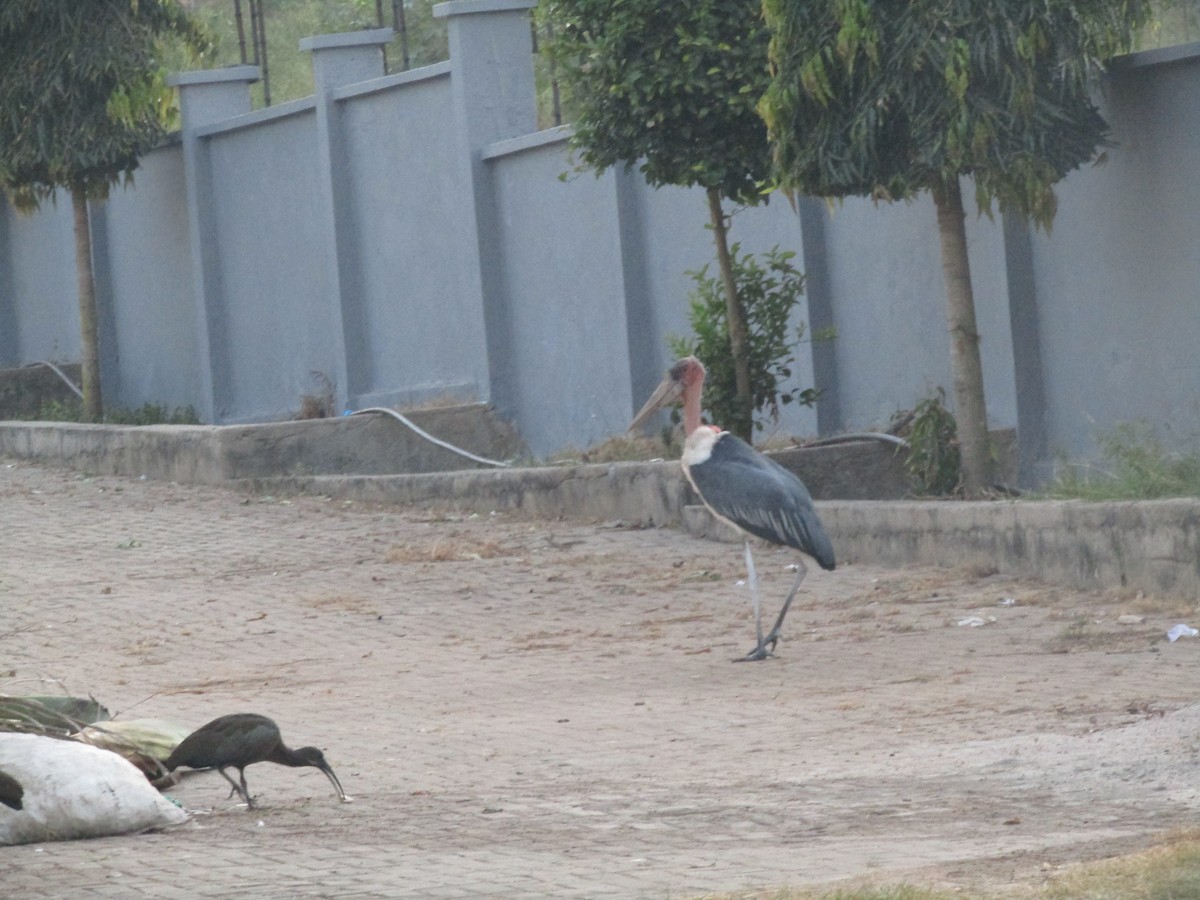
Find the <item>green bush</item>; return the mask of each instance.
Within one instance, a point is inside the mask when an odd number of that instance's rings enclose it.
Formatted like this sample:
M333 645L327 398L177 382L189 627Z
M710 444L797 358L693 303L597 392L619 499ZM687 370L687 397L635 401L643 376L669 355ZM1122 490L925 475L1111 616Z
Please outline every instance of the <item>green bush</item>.
M803 294L805 276L791 264L795 254L775 247L758 257L740 252L740 243L730 247L734 277L747 319L747 353L749 360L755 429L762 430L768 421L777 422L782 407L795 402L811 407L820 395L815 388L784 388L782 384L792 377L796 347L803 341L805 332L803 323L792 332L789 319ZM689 321L694 333L691 338L669 337L669 346L676 357L695 355L704 362L708 374L702 403L715 423L732 428L739 416L731 343L728 332L726 298L719 276L709 274L709 266L688 273L697 284L689 299Z
M934 394L918 402L904 431L910 446L904 467L915 491L920 494L936 496L954 494L961 484L961 468L955 417L945 406L945 390L939 386Z
M1092 500L1145 499L1184 496L1200 496L1200 453L1187 453L1168 450L1155 430L1145 423L1124 423L1098 438L1104 464L1098 465L1061 461L1057 478L1045 491L1049 496Z

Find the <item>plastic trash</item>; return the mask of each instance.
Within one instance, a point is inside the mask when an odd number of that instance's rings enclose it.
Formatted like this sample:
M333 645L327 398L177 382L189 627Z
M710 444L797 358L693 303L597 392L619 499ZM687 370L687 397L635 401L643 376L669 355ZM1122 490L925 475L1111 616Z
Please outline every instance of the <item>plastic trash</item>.
M1200 631L1185 624L1180 623L1175 625L1168 630L1167 637L1170 642L1174 642L1181 637L1193 637L1200 635Z
M189 815L163 797L134 765L115 753L72 741L31 734L4 733L0 735L0 767L24 785L23 810L15 811L0 806L0 846L121 834L182 823Z

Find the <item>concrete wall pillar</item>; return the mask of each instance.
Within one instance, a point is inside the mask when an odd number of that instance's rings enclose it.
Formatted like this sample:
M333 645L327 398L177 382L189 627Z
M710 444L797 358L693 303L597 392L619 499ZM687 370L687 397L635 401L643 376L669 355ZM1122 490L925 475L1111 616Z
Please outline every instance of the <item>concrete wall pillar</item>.
M385 74L384 48L394 33L389 27L356 32L313 36L300 41L300 49L310 52L314 76L320 197L326 233L324 271L328 280L326 294L333 306L332 314L337 324L335 330L337 371L329 373L334 383L336 409L347 409L353 396L370 383L371 365L361 283L358 277L346 179L347 163L336 91L345 86L381 77Z
M464 227L472 229L477 238L475 267L485 326L489 383L479 388L502 415L510 418L515 408L516 359L503 277L503 262L498 239L499 223L490 174L481 152L492 143L529 134L536 130L536 104L529 11L537 0L455 0L434 6L434 16L447 18L450 56L452 68L451 89L455 124L472 191Z
M225 119L249 112L251 108L249 85L260 78L259 68L252 66L238 66L221 69L186 72L170 76L168 84L178 87L182 122L181 133L193 276L193 288L200 366L200 394L196 407L202 421L217 423L221 421L229 394L227 380L229 370L222 291L216 257L215 222L213 212L213 178L203 129Z
M106 407L118 402L123 393L120 368L120 352L116 322L116 304L119 300L113 288L111 253L109 239L108 199L100 200L89 200L87 204L92 255L93 285L97 309L98 348L103 400Z
M1003 214L1004 248L1015 384L1017 422L1018 484L1025 489L1042 487L1052 476L1052 461L1049 457L1046 417L1046 403L1041 348L1042 339L1039 315L1030 226L1022 216Z
M13 282L9 227L9 219L15 213L4 197L0 194L0 368L19 365L21 355L19 349L20 345L18 331L19 321L16 308L17 302L16 288Z
M824 199L803 196L798 198L797 207L800 222L805 278L805 288L813 362L813 385L821 392L816 408L818 433L822 436L838 434L844 430L836 340L814 340L812 335L836 329L836 320L827 249L826 229L829 213Z

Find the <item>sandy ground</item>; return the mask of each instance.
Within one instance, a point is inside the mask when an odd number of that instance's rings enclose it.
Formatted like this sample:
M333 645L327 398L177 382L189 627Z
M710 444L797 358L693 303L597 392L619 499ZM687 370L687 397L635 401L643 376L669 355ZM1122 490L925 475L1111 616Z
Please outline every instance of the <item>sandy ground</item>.
M94 478L0 460L0 692L93 694L122 718L164 717L195 727L220 714L254 710L276 718L290 744L322 746L354 802L340 805L321 773L261 764L246 773L261 809L238 808L215 772L186 780L171 793L195 813L191 824L166 833L0 848L0 881L14 897L63 896L82 889L101 896L680 897L862 879L910 879L973 888L1035 883L1063 864L1135 850L1198 818L1200 639L1164 640L1171 624L1198 619L1194 602L1075 591L973 571L883 568L847 561L831 574L811 568L774 660L732 664L754 642L740 546L605 523L434 514L308 498L286 500L128 479ZM789 554L764 548L757 555L769 617L790 583Z

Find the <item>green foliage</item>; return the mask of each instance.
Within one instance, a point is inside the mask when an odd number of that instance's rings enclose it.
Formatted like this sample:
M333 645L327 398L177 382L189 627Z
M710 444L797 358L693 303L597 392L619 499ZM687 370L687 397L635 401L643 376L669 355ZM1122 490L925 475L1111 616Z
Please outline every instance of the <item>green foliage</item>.
M1156 0L1152 3L1154 12L1139 36L1138 49L1160 48L1193 42L1200 36L1200 4L1195 0Z
M961 482L961 470L956 421L953 415L945 406L945 390L939 386L934 394L918 402L912 412L910 421L905 431L909 446L904 466L915 491L920 494L934 496L950 495L957 491Z
M788 187L822 196L860 195L889 200L908 198L925 189L936 190L961 176L973 176L979 209L990 212L993 201L1048 227L1056 208L1052 186L1073 169L1094 158L1107 141L1107 126L1093 100L1096 77L1108 57L1132 47L1137 28L1150 16L1150 0L1100 0L1087 4L1065 0L915 0L905 3L878 3L865 0L765 0L764 10L773 34L769 51L775 76L760 105L775 146L779 175Z
M175 0L5 0L0 5L0 185L19 208L34 209L59 186L81 191L89 198L104 198L112 185L131 176L140 156L161 142L171 121L170 89L166 87L162 58L168 42L182 43L199 53L207 47L206 37Z
M1171 451L1163 443L1156 431L1148 425L1125 423L1102 435L1098 440L1105 465L1097 466L1062 462L1055 480L1045 491L1048 496L1091 500L1152 499L1168 497L1200 496L1200 452L1183 453Z
M792 377L795 349L805 336L802 323L792 336L790 318L803 293L804 275L791 264L795 254L775 247L764 254L762 263L752 254L740 254L740 244L731 246L734 277L747 319L747 352L750 369L754 413L763 415L755 416L754 427L762 431L767 420L778 421L781 406L796 402L812 407L819 394L814 388L782 388L783 383ZM727 306L720 278L710 276L708 266L688 273L696 283L689 300L689 319L694 337L669 339L674 356L695 355L703 361L707 370L703 402L713 421L731 429L740 418L731 345L727 324Z
M698 0L676 5L655 0L543 0L542 18L554 28L554 39L546 43L576 112L573 142L585 164L599 172L616 165L638 166L652 185L700 186L718 189L723 196L745 204L759 202L771 166L764 124L756 112L756 102L767 85L767 33L758 0Z
M299 49L299 40L315 35L348 32L378 27L375 0L266 0L264 12L268 70L272 105L311 95L314 89L310 54ZM448 59L446 20L433 18L432 7L441 0L412 0L404 6L409 69ZM215 37L214 65L240 65L241 57L233 0L202 0L195 5L195 15ZM395 72L404 70L401 36L397 34L385 47L388 71ZM248 4L242 3L248 55L252 56ZM263 91L260 83L251 89L255 105L263 105ZM392 26L390 1L384 5L385 25Z

